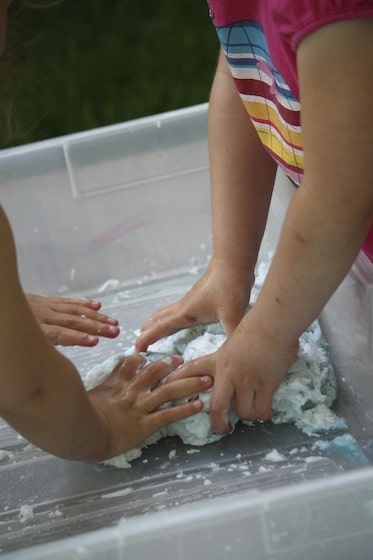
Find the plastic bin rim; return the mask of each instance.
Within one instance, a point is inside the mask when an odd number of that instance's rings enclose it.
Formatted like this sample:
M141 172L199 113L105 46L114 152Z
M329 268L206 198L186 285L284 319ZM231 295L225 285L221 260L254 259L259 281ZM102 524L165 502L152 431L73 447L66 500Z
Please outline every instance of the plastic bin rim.
M151 513L144 516L136 516L120 521L117 526L99 529L94 531L25 549L5 554L2 559L35 560L41 558L50 558L53 553L69 552L74 550L78 547L91 547L98 543L102 544L106 542L112 544L115 539L116 546L123 546L129 538L158 533L165 534L166 530L174 530L180 527L185 528L188 522L195 523L208 519L209 523L223 514L226 519L227 514L233 516L250 508L256 508L257 514L264 514L270 511L272 506L285 501L297 499L305 503L305 498L316 499L324 495L326 491L331 491L360 489L365 490L368 484L373 484L373 467L368 467L363 469L335 475L322 479L304 482L298 484L294 486L261 491L252 489L234 495L207 499L191 504L184 505L172 510Z
M103 134L120 132L124 130L143 125L156 125L160 121L165 121L180 117L187 118L196 115L203 115L207 113L208 104L207 102L179 109L164 112L134 119L110 125L99 127L84 131L59 136L44 140L6 149L0 151L0 165L2 159L13 157L36 151L63 145L74 141L90 139Z

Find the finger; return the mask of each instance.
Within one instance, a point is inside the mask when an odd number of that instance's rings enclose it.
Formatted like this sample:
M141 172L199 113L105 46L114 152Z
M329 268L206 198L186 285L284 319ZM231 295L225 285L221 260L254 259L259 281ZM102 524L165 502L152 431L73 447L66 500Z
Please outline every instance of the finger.
M146 330L153 327L155 323L156 323L163 320L168 316L173 314L173 309L175 308L175 304L171 304L165 306L158 309L150 316L144 322L141 326L141 331Z
M140 372L136 380L136 384L139 390L145 391L148 390L153 390L163 378L167 376L182 364L183 360L181 356L173 356L152 362L144 367Z
M91 307L93 306L89 304L85 305L83 300L69 300L65 301L63 298L54 299L53 309L56 313L80 317L82 316L97 321L97 322L108 323L112 325L118 325L118 320L111 317L107 315L102 313L98 313L96 309Z
M243 420L254 421L257 419L257 412L254 406L254 392L249 388L246 390L237 391L235 396L236 408L238 416Z
M171 315L163 313L159 313L156 319L152 319L145 328L143 328L135 344L137 351L146 351L149 345L154 343L161 338L168 336L184 328L196 325L196 319L188 316L182 316L173 314Z
M65 310L68 312L75 315L84 316L93 320L104 323L108 323L112 325L118 325L118 320L107 315L102 313L98 313L97 311L87 307L77 307L70 310Z
M68 313L54 313L52 317L48 320L51 327L52 325L66 328L75 331L79 331L83 333L110 338L114 338L119 335L120 330L118 326L102 323L84 316L67 314Z
M191 377L203 377L205 374L213 378L215 373L213 355L209 355L190 361L185 364L181 366L175 371L169 375L166 381L166 384L170 383L176 380Z
M55 306L66 305L76 306L93 309L93 310L98 311L101 307L102 303L96 300L79 298L61 297L50 297L46 298L48 302L55 305Z
M139 372L146 362L145 357L138 354L133 354L133 355L126 357L121 361L117 365L114 369L112 373L120 376L126 381L131 381Z
M87 299L81 299L76 302L90 308L95 309L93 310L98 311L101 307L102 306L101 302L97 300Z
M93 335L84 333L68 328L58 326L42 325L41 326L44 333L47 337L54 345L69 346L74 346L91 347L95 346L99 342L99 338Z
M266 421L273 417L272 402L273 392L268 390L262 390L256 392L254 401L253 406L255 410L256 415L259 420Z
M212 431L222 435L231 431L231 428L229 420L229 415L231 403L234 393L234 386L229 380L220 380L216 377L213 395L211 399L210 407L211 427Z
M168 384L164 384L154 390L146 399L146 407L149 412L154 411L166 403L191 397L209 389L213 383L213 378L209 376L204 376L202 377L194 377L186 379L178 380Z
M152 426L155 432L156 431L167 425L177 422L193 415L203 410L203 402L198 399L184 404L170 407L164 409L158 410L149 416L149 421L151 421Z

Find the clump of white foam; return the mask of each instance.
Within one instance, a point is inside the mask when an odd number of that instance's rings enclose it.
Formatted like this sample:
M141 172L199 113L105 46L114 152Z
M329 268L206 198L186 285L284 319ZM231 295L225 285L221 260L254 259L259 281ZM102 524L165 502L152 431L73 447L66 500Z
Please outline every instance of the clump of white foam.
M19 519L21 523L26 523L34 519L34 511L33 506L25 504L21 505L19 513Z
M298 356L273 398L272 407L274 413L272 420L275 424L292 423L308 435L321 433L327 431L346 428L346 422L330 409L337 395L337 385L332 363L318 322L314 322L301 337ZM128 468L132 460L140 456L142 448L156 442L163 437L177 435L185 444L200 446L219 440L222 436L211 431L210 420L210 402L213 388L199 395L204 404L203 410L193 416L163 428L146 440L141 447L129 451L106 462L119 468ZM165 355L182 355L185 362L215 352L227 338L219 322L183 330L161 340L149 347L148 351ZM104 380L123 356L123 354L110 358L90 371L83 381L87 389L93 388ZM259 268L259 279L254 287L252 301L254 301L267 267ZM230 424L234 427L239 420L233 404L230 413ZM125 355L134 352L131 347Z
M265 455L265 459L272 462L282 462L286 460L286 457L276 449L273 449L273 450Z

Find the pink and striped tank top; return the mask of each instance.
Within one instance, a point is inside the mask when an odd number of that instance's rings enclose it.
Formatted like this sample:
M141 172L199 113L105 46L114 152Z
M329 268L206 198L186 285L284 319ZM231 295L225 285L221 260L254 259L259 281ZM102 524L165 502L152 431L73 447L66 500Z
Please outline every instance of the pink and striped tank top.
M275 0L208 0L210 14L238 91L251 119L264 146L290 179L298 186L301 182L304 169L304 161L300 115L299 91L296 64L296 52L299 42L310 33L327 24L352 18L373 17L373 0L367 0ZM373 225L363 247L365 252L373 263Z

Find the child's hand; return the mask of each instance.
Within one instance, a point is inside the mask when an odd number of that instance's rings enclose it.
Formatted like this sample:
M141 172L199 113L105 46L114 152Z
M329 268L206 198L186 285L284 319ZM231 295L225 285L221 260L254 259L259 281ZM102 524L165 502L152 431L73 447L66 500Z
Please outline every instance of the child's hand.
M91 347L97 344L100 336L111 338L115 338L119 333L118 321L112 318L98 312L101 306L100 302L90 300L54 297L47 297L31 294L26 294L27 300L34 314L46 336L55 345L71 346L75 345Z
M103 384L88 392L89 398L107 426L110 434L110 444L105 456L96 459L102 460L116 456L139 445L156 431L165 426L195 414L203 409L203 402L198 399L182 404L160 409L161 406L172 401L189 397L211 387L213 379L207 376L178 379L166 384L158 384L162 379L173 371L182 363L182 358L177 356L156 361L144 366L145 360L141 355L135 354L125 359L117 365L110 376Z
M213 260L205 273L184 297L177 302L157 310L142 326L141 333L136 343L137 352L145 351L150 344L181 329L195 326L199 324L220 321L227 335L231 333L243 317L248 304L253 277L250 270L245 269L239 270L222 261Z
M290 367L296 358L298 350L298 340L291 347L286 347L279 342L268 337L265 331L250 318L250 311L239 326L217 352L190 362L184 365L171 375L168 381L194 376L211 375L214 379L214 390L210 405L211 427L213 431L223 434L230 432L229 419L229 413L232 399L234 398L238 415L244 420L268 420L272 415L271 403L273 395L286 375Z

